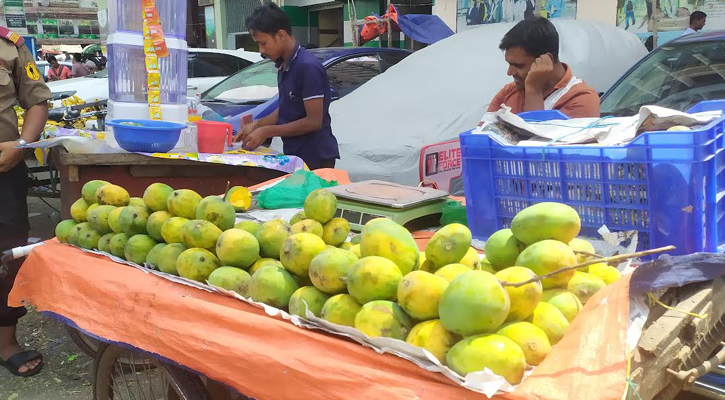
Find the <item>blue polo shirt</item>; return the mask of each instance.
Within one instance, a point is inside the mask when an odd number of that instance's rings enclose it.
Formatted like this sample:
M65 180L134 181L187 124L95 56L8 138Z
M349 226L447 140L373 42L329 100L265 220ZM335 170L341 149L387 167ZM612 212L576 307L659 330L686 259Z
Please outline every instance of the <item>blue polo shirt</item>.
M317 169L321 162L339 159L339 152L337 140L332 133L329 106L331 101L330 88L326 71L321 62L304 48L297 44L294 55L288 64L278 63L278 80L279 98L278 123L283 124L295 121L306 117L304 101L323 97L323 119L321 129L304 135L293 137L283 137L284 153L288 155L294 155L303 159L310 169Z

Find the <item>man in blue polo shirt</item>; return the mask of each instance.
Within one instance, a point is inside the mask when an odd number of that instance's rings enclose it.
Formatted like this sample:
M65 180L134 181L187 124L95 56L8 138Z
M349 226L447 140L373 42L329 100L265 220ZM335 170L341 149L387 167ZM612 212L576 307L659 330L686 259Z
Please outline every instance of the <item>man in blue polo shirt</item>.
M263 56L275 61L278 71L279 108L270 115L245 126L235 139L242 141L245 149L254 150L267 140L276 137L281 137L284 145L284 154L301 157L310 169L333 168L339 156L337 140L332 133L329 106L331 99L327 73L321 62L298 43L292 35L291 23L285 14L277 5L271 3L257 8L246 21L246 26Z

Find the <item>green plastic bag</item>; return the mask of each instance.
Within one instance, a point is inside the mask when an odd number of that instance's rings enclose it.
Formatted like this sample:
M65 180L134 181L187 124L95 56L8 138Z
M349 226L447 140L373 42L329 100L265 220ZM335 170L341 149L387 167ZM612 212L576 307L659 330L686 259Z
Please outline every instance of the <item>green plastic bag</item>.
M465 206L460 202L453 200L448 200L446 204L443 206L441 220L440 219L441 226L445 226L454 223L459 223L467 226L467 215Z
M327 181L319 177L310 171L299 170L276 185L261 192L257 198L258 204L261 208L268 209L297 208L302 208L305 200L308 195L315 190L323 188L333 187L339 184L335 181Z

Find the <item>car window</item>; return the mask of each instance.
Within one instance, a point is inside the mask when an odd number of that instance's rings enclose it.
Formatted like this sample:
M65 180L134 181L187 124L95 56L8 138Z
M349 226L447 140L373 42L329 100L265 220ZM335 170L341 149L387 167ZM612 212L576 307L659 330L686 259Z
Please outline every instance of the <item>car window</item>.
M684 111L701 101L725 98L725 42L701 42L697 43L668 44L657 50L639 65L604 97L601 104L601 114L606 115L624 116L636 114L642 105L657 105Z
M225 54L209 53L203 53L190 53L188 78L195 78L229 76L235 73L241 69L251 64L251 62L241 59L237 57Z
M412 53L406 52L395 52L385 52L380 54L382 71L384 72L391 67L395 65Z
M381 68L380 57L376 54L370 54L368 55L359 55L339 61L328 68L327 73L330 84L338 93L342 98L382 72Z
M238 103L243 103L261 100L267 100L277 94L277 69L272 61L268 60L264 60L256 63L240 71L221 82L204 93L202 99L209 101L220 100Z

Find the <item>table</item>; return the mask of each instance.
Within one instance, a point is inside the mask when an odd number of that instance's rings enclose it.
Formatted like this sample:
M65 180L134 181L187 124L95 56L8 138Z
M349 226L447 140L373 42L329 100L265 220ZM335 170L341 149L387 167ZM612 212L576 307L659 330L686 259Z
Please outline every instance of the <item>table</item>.
M61 215L63 219L70 218L70 206L79 198L82 185L90 180L101 179L122 186L133 196L140 197L149 185L156 182L165 183L177 189L191 189L203 196L223 194L228 183L232 186L250 186L283 176L284 172L265 168L227 165L200 162L188 160L180 160L157 158L131 153L103 154L71 154L61 147L56 147L51 150L61 177Z

